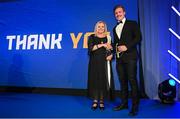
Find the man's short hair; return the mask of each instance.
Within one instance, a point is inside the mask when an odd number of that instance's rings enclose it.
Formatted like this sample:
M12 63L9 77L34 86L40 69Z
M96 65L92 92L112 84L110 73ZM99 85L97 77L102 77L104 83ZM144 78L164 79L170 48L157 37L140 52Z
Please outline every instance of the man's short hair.
M114 13L117 8L122 8L125 13L125 9L124 6L120 5L116 5L113 9L113 11Z

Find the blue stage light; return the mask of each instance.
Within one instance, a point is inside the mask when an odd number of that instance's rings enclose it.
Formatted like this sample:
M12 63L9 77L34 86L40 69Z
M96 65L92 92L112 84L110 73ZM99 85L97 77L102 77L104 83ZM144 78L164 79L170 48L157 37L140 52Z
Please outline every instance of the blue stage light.
M165 80L158 85L158 94L160 99L162 103L174 103L174 99L176 98L176 83L173 79L169 78L170 79Z
M169 83L171 86L175 86L176 84L176 83L173 79L169 79Z

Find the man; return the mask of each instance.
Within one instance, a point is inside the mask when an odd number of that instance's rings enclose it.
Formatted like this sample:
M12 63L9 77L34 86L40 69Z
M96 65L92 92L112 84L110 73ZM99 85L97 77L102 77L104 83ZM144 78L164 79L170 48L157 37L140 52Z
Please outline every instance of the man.
M132 107L129 113L129 115L133 116L137 115L139 102L138 86L137 81L136 75L137 73L137 64L138 54L137 49L136 47L141 40L141 33L139 28L136 22L134 21L127 20L125 16L125 10L123 6L119 5L118 5L114 7L114 14L118 22L118 23L114 28L113 30L114 42L116 50L116 68L121 86L122 96L122 103L118 106L113 109L116 111L129 108L128 107L128 82L129 82L132 94Z

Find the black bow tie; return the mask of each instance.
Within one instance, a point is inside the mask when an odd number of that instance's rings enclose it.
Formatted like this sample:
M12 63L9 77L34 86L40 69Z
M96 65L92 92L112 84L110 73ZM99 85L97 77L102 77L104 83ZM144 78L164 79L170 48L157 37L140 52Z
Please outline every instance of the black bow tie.
M118 25L124 22L121 21L118 21L117 24Z

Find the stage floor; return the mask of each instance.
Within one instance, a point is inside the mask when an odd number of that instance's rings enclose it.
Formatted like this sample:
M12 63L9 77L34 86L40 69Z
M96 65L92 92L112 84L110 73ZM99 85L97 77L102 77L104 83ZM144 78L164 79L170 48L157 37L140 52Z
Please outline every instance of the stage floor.
M73 96L53 95L43 94L11 93L0 93L0 118L130 118L128 115L129 110L115 111L111 109L121 101L117 99L113 102L107 102L105 103L106 109L103 111L98 110L92 111L90 107L91 107L91 99L90 101L87 97L81 96ZM158 101L146 99L142 99L140 103L139 112L137 116L134 117L137 118L180 118L180 102L176 102L175 104L171 105L166 104L162 104Z

